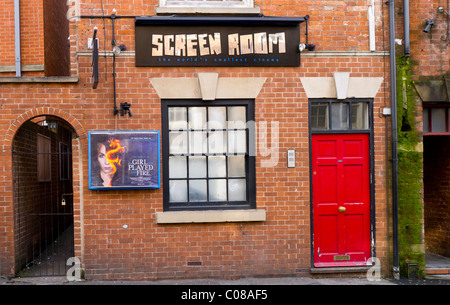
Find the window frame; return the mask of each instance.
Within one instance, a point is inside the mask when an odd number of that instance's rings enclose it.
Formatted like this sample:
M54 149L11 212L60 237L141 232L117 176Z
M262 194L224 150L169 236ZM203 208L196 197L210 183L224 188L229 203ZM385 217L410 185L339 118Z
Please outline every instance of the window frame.
M159 0L159 7L170 8L195 7L210 8L254 8L254 0L230 1L213 1L191 0L187 1L165 0Z
M308 110L309 126L311 133L370 133L373 128L373 99L368 98L366 99L357 98L341 99L319 98L313 98L309 99L308 106ZM349 120L347 129L333 129L332 116L331 111L332 105L338 103L348 103L348 116ZM312 121L313 121L311 108L312 104L319 104L317 103L328 104L328 129L314 129L312 126ZM367 103L367 113L368 111L367 124L368 128L362 129L353 128L352 123L352 107L351 107L353 103Z
M59 142L59 155L60 175L60 179L61 181L65 181L70 180L71 172L71 166L70 157L71 155L69 145L65 143L61 142Z
M436 136L442 135L446 136L450 135L450 105L446 104L433 104L431 105L423 105L423 128L422 128L424 137L425 136ZM433 126L432 111L431 111L434 107L434 109L438 108L442 108L446 110L445 113L445 119L446 131L441 131L437 132L433 131ZM426 114L425 113L426 108L427 112L428 131L425 131L425 122L426 124L425 118Z
M310 221L312 225L314 223L313 214L313 175L314 177L312 159L312 136L318 134L334 134L338 135L343 134L369 134L369 166L370 200L370 223L374 224L376 220L375 209L375 162L374 115L374 98L349 98L345 99L327 98L308 98L308 118L309 140L309 152L310 202ZM316 103L328 103L329 110L331 107L331 103L346 102L350 103L349 108L349 114L350 122L349 129L332 129L332 125L329 125L329 129L313 129L311 125L312 121L311 114L311 104ZM360 103L364 102L368 104L368 129L353 129L351 125L351 103ZM314 247L311 247L310 257L311 259L311 268L314 268ZM370 230L372 235L371 240L376 240L376 231L374 227ZM372 247L371 252L375 258L376 256L376 250ZM330 124L332 115L329 112L328 119L328 124ZM313 240L313 235L311 230L311 240Z
M52 162L51 158L52 154L51 147L52 143L51 142L51 138L42 134L38 133L36 138L37 142L37 166L38 182L52 182Z
M247 124L246 129L246 153L244 154L246 162L245 168L246 174L246 201L214 201L192 202L169 202L170 195L169 192L169 157L171 156L169 153L169 107L203 107L226 106L246 106L246 116L247 122L254 122L254 99L205 101L199 100L180 100L164 99L161 101L162 145L163 188L163 211L184 211L207 210L217 210L256 209L256 175L255 156L250 156L251 146L255 144L250 141L254 141L255 135L250 134L251 130ZM208 175L205 179L208 184L211 179ZM226 154L226 156L237 155L236 153ZM185 180L190 180L188 174ZM207 156L216 154L202 154ZM223 179L230 179L228 175Z

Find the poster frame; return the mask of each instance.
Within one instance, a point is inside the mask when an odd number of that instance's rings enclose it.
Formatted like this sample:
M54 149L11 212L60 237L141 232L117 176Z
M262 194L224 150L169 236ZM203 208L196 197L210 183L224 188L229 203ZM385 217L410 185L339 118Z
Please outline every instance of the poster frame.
M89 155L88 159L89 169L89 190L126 190L149 189L161 189L161 168L160 147L160 131L156 130L149 130L147 131L88 131L88 141ZM93 137L97 134L105 134L109 136L114 137L114 135L119 135L130 134L130 138L133 135L152 134L156 134L157 140L157 185L148 185L140 186L136 185L104 186L92 186L92 168L93 170L92 161L92 145Z

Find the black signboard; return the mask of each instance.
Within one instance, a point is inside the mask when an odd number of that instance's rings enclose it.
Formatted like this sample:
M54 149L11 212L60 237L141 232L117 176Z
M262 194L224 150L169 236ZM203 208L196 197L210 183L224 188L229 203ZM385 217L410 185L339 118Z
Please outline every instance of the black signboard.
M261 67L300 66L300 54L299 50L300 38L300 24L305 18L281 18L255 17L251 18L199 17L137 17L135 24L135 39L136 67L177 67L182 66L247 67L256 66Z
M121 189L145 189L160 188L160 170L159 166L160 160L160 153L159 131L91 131L89 134L89 188L96 190Z

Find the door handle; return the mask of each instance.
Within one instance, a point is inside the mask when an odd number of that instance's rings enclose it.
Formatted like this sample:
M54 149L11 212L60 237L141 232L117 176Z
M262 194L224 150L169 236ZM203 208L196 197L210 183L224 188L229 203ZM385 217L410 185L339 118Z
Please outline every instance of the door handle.
M340 206L338 209L339 212L342 213L346 211L346 208L344 206Z

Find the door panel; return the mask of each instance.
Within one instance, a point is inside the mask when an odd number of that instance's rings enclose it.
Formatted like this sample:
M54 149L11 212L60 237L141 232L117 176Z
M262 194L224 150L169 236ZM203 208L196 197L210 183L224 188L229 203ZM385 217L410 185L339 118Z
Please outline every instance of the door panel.
M322 140L317 142L318 148L318 152L317 150L318 157L323 158L329 157L332 158L336 158L337 150L336 142L334 140L328 141L326 140Z
M330 166L322 165L318 170L320 176L325 178L319 181L319 186L322 191L318 195L317 202L321 204L331 203L335 203L337 200L337 166Z
M345 224L344 227L346 239L345 241L346 245L345 246L347 251L355 253L359 251L364 245L364 238L363 234L364 230L363 229L364 225L363 214L354 214L352 215L344 215L344 220Z
M340 266L350 266L365 265L370 256L370 193L369 146L369 134L346 134L334 135L313 135L312 141L313 189L314 263L315 267Z
M347 165L349 166L344 166L343 171L343 175L344 199L344 203L358 203L363 201L364 199L363 193L364 189L363 184L363 166L359 165Z
M336 216L332 215L325 215L320 217L320 222L322 225L318 231L318 236L321 241L321 252L325 253L338 252L338 246L336 242L337 236L338 220Z

